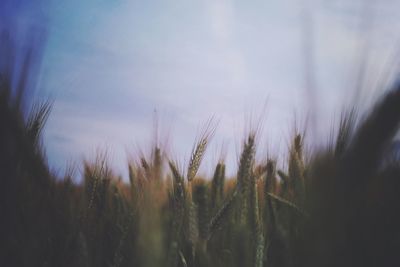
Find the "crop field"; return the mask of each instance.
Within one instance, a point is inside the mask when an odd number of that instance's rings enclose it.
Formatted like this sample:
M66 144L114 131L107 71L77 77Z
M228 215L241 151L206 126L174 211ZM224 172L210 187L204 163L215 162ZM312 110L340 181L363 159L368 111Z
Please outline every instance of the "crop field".
M225 175L225 163L222 158L214 168L212 177L198 177L197 173L204 154L215 130L213 120L206 124L194 145L188 166L181 169L157 143L151 149L151 155L129 164L129 183L114 175L108 164L106 155L99 153L95 161L83 163L83 180L79 183L72 183L74 172L71 168L63 177L50 172L43 150L41 132L51 110L51 102L36 103L27 115L23 112L24 82L24 76L20 77L20 86L15 92L6 71L2 78L0 92L0 165L1 185L0 189L1 235L0 266L237 266L274 267L297 266L398 266L400 242L400 163L390 148L400 123L400 88L394 88L382 97L367 114L357 114L355 109L344 113L326 147L305 153L303 134L294 131L286 163L279 167L273 157L255 161L255 154L258 148L257 131L250 132L243 140L237 173L233 178Z
M232 176L227 170L232 167L223 152L205 176L201 170L205 165L205 155L219 128L214 116L204 124L195 139L187 165L179 164L180 155L171 155L161 140L167 139L157 132L151 146L140 146L146 153L137 153L126 163L127 177L122 177L112 167L106 152L99 152L94 159L67 166L65 173L53 171L46 152L45 127L55 105L51 100L41 102L32 97L35 83L29 82L39 71L34 63L43 37L28 39L28 45L7 43L8 33L0 31L0 267L241 267L373 267L400 266L400 144L399 139L400 117L400 83L393 83L392 88L381 88L382 94L369 109L363 110L356 105L343 109L339 120L332 128L323 145L309 146L308 128L293 127L287 149L282 155L269 154L262 158L264 138L256 124L241 137L237 168ZM166 26L177 39L186 27L194 41L187 43L186 52L193 53L205 66L190 65L192 59L181 55L180 41L169 43L170 34L158 26L170 20L161 9L159 20L148 14L152 27L142 29L142 34L131 42L145 49L137 51L138 58L146 58L139 51L145 51L152 56L148 68L154 56L155 66L172 57L179 70L185 69L188 62L194 72L207 70L210 76L219 76L214 71L225 66L217 61L211 69L207 64L211 56L203 55L195 44L201 40L196 34L204 30L204 36L215 36L200 27L192 27L182 22ZM227 50L226 60L231 64L242 61L234 49L227 49L223 44L232 42L223 30L210 44L219 43L210 55L215 56ZM76 48L74 40L65 45L71 50L81 50L89 54L98 48L117 67L113 52L101 47L111 39L100 31L101 43L99 47L88 45ZM156 45L163 44L177 51L177 56L170 55L156 60L162 53L152 55L152 42ZM231 24L223 22L222 17L231 18L230 9L214 16L216 31ZM194 16L190 13L178 14L172 4L174 17L194 18L204 23L213 19ZM245 33L260 35L259 31L243 23L237 23ZM192 73L182 80L183 88L193 76L199 82L203 77ZM152 80L153 76L142 70L140 64L133 70ZM53 61L68 57L54 49ZM333 30L327 42L342 38ZM254 62L265 60L268 56L253 54ZM152 39L148 31L159 32L161 37ZM367 82L376 80L371 78L357 84L372 88ZM172 69L161 77L182 73ZM124 54L118 54L123 66L127 60ZM74 36L79 20L67 36ZM63 39L54 39L52 45L61 45ZM131 69L121 67L120 71L130 74ZM232 68L232 73L239 73L242 67ZM112 33L116 27L112 24L106 27ZM249 19L254 15L250 12L242 18ZM138 26L148 24L138 18ZM16 57L18 49L27 51ZM264 75L264 69L256 67L257 71ZM76 75L86 76L78 68ZM124 41L129 34L121 31ZM93 77L102 76L95 69ZM290 20L288 28L293 28L294 21ZM115 92L106 92L104 99ZM88 24L98 24L90 19ZM159 83L150 83L151 88ZM67 8L65 18L70 15Z

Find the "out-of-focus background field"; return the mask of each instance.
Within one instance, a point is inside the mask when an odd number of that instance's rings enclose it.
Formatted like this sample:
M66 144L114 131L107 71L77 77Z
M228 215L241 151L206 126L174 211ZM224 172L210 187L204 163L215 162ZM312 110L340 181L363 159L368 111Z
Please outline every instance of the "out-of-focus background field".
M284 1L277 3L226 1L185 2L75 1L60 3L53 1L4 1L0 5L0 200L1 225L0 266L277 266L398 266L400 243L400 144L398 137L400 122L400 90L398 80L398 42L400 21L396 15L398 4L394 1Z

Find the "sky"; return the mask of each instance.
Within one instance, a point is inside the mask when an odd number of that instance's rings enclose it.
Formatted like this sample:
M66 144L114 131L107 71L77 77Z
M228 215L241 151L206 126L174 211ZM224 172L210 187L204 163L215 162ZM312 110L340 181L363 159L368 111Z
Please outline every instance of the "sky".
M351 103L367 106L386 90L397 75L399 59L400 18L397 13L400 8L400 2L393 0L372 1L326 0L289 0L271 1L205 0L199 1L175 0L167 1L89 0L49 1L5 0L0 15L13 27L16 40L20 40L31 24L44 29L46 33L35 100L51 98L55 103L44 133L44 142L49 163L53 170L62 172L67 164L93 159L97 150L107 150L110 162L118 174L127 175L127 157L137 155L140 150L147 152L152 143L155 112L159 120L160 141L166 144L170 157L178 161L183 169L187 162L194 142L207 120L213 116L218 122L217 130L207 153L202 172L208 174L220 156L221 147L225 147L229 173L234 174L243 136L262 119L263 130L259 135L259 158L269 153L278 155L287 148L295 119L301 125L308 124L310 144L325 142L333 123L343 109Z

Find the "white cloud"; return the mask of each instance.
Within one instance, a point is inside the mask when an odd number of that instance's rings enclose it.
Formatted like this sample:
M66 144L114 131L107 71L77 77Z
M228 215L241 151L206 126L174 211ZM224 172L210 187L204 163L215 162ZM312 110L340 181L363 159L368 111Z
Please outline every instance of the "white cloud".
M283 137L289 130L295 112L303 114L308 108L303 84L304 66L302 54L302 25L300 3L295 4L291 1L253 2L223 0L194 2L176 0L173 4L167 5L161 1L122 1L113 7L77 2L56 7L45 66L47 75L46 87L51 94L56 96L56 105L47 129L49 153L60 159L92 152L97 145L107 143L115 148L114 154L120 166L125 153L124 146L137 141L141 142L149 136L152 112L155 107L165 114L166 124L173 124L172 137L177 156L189 154L199 124L214 114L222 119L216 137L217 145L226 139L230 146L230 168L233 173L235 160L235 142L239 142L245 122L244 113L254 111L268 98L268 116L265 128L265 138L275 147L285 149ZM349 82L354 76L355 53L359 51L360 43L357 27L352 26L357 20L357 6L349 6L345 0L331 6L324 1L310 1L316 24L314 28L318 101L322 109L318 111L321 128L325 130L329 127L332 113L340 109L344 99L349 98ZM385 60L393 49L399 22L395 12L397 4L393 3L385 9L381 8L374 23L374 30L368 72L374 74L383 68Z

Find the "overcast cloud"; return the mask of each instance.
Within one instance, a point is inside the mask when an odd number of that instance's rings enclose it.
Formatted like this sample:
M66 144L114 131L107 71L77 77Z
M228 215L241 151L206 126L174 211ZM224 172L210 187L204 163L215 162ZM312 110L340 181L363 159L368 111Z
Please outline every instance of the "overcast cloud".
M272 1L246 1L228 0L184 1L71 0L67 1L51 1L38 12L44 17L48 34L42 67L38 98L51 97L56 102L45 132L45 143L50 164L53 168L62 170L67 161L75 160L79 162L84 156L90 158L99 146L109 148L111 160L120 173L126 173L126 151L133 151L137 143L145 147L151 143L153 110L158 109L162 131L171 136L171 153L183 163L188 157L200 125L214 114L220 121L213 145L209 151L206 166L217 159L217 148L225 141L228 145L228 169L233 171L248 115L259 112L267 101L266 117L263 134L260 139L264 141L260 150L270 149L276 153L286 147L295 113L302 120L307 116L315 119L317 126L312 136L319 142L329 132L334 115L338 115L343 106L354 100L358 84L363 89L357 99L361 104L377 97L388 85L398 68L398 46L400 19L396 11L400 10L400 1L294 1L290 0ZM30 16L34 22L37 12L32 15L28 9L18 15L19 20Z

